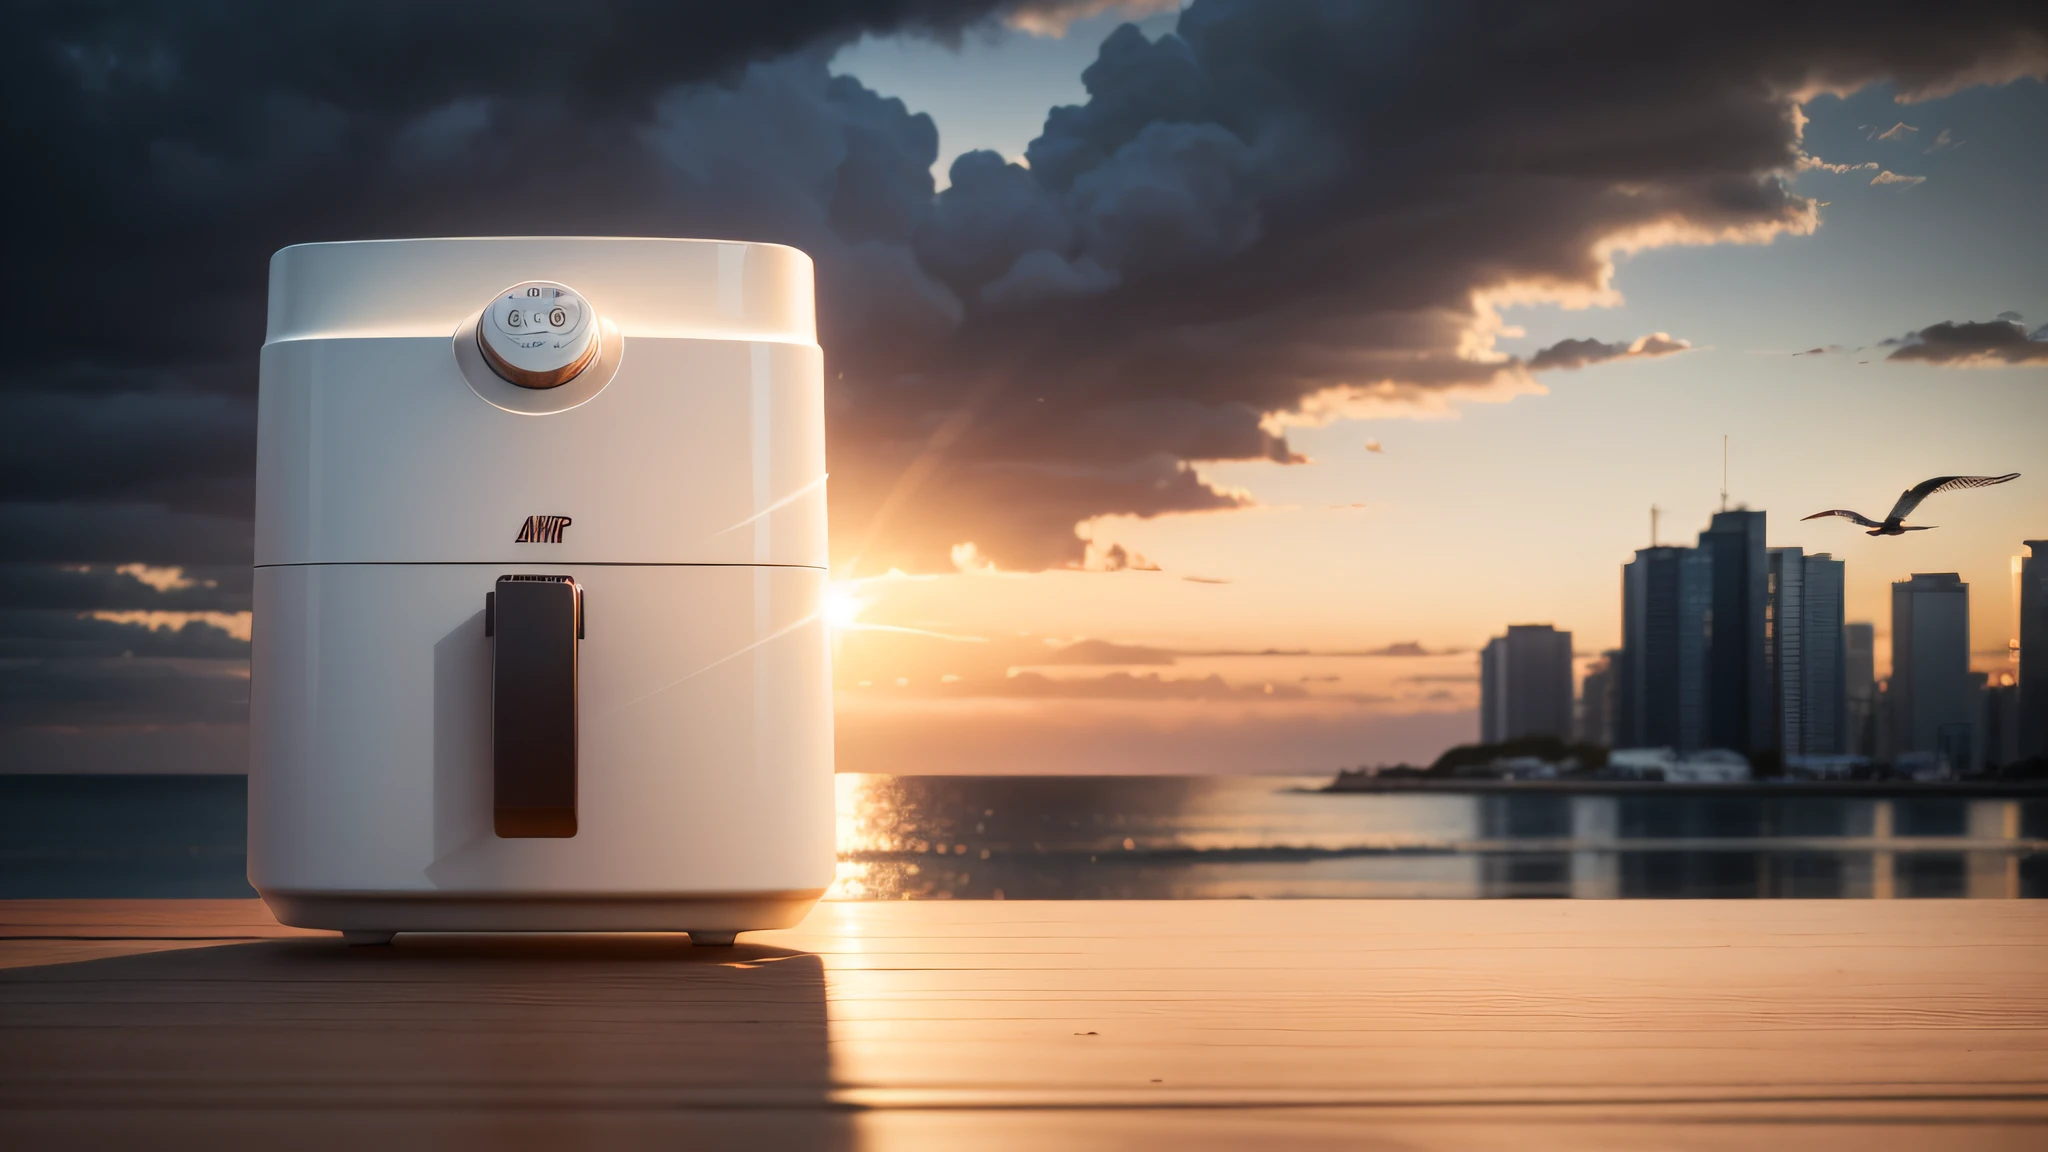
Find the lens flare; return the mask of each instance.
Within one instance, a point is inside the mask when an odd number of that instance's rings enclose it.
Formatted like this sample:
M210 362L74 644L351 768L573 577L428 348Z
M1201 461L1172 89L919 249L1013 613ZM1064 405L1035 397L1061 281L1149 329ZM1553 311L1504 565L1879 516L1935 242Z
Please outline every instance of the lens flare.
M824 595L822 611L827 624L835 629L843 629L853 625L867 605L855 593L853 581L840 581L829 584Z

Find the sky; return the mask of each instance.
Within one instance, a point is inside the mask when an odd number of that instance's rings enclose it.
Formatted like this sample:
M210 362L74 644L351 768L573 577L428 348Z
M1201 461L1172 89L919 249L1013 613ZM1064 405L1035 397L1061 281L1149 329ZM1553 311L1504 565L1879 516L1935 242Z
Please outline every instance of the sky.
M797 243L817 259L829 416L840 768L853 771L1306 772L1428 758L1476 735L1476 648L1509 623L1555 622L1587 659L1619 642L1619 566L1650 539L1689 543L1721 501L1725 435L1728 501L1769 512L1769 540L1846 559L1850 618L1876 622L1884 669L1890 581L1948 570L1970 582L1977 667L2004 670L2012 556L2048 531L2048 274L2048 21L2031 5L1592 7L1530 12L1450 5L899 3L797 5L771 19L719 5L606 4L541 50L507 33L454 58L431 47L467 21L455 5L307 5L252 20L144 6L28 8L7 47L10 127L43 162L8 230L34 341L1 370L0 740L9 770L240 771L244 755L254 368L268 252L305 239L528 232L729 236ZM1932 474L2018 472L2019 482L1931 499L1918 518L1940 530L1881 540L1806 513L1842 506L1881 516L1900 490Z

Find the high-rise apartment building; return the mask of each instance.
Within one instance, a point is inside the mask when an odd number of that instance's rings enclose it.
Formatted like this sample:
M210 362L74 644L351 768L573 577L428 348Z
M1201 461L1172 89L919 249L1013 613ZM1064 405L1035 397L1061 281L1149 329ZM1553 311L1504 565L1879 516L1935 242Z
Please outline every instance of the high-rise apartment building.
M2011 672L2001 672L1994 675L1973 672L1972 679L1984 676L1985 682L1977 697L1977 714L1975 719L1980 767L1994 770L2019 760L2017 685Z
M1770 677L1775 745L1785 755L1825 755L1847 752L1847 706L1843 606L1844 564L1824 553L1806 557L1800 548L1772 548L1768 553L1765 643Z
M1622 650L1616 649L1604 652L1599 662L1589 669L1582 682L1578 720L1578 741L1602 747L1613 747L1616 738L1615 719L1617 680L1622 663Z
M1482 652L1481 687L1481 741L1487 744L1527 736L1548 735L1569 740L1573 733L1572 634L1546 625L1510 625L1505 636L1492 639Z
M1877 695L1874 652L1874 625L1865 621L1844 624L1845 676L1845 693L1847 700L1847 739L1844 750L1856 755L1876 756L1878 743L1876 717Z
M1707 619L1713 592L1712 555L1701 549L1658 545L1640 550L1623 571L1623 645L1615 679L1615 747L1668 747L1687 752L1703 747L1705 712Z
M1955 573L1920 573L1892 585L1892 671L1888 691L1893 731L1890 751L1901 763L1916 759L1929 760L1944 773L1959 774L1975 767L1972 726L1974 702L1969 676L1969 630L1968 585Z
M1759 511L1736 510L1716 513L1699 537L1699 550L1711 557L1711 601L1707 632L1707 684L1704 740L1707 746L1726 748L1747 754L1776 748L1770 673L1765 644L1768 562L1765 540L1766 514Z
M2017 594L2019 622L2019 651L2017 717L2018 757L2022 759L2048 754L2048 540L2025 541L2031 555L2021 558Z

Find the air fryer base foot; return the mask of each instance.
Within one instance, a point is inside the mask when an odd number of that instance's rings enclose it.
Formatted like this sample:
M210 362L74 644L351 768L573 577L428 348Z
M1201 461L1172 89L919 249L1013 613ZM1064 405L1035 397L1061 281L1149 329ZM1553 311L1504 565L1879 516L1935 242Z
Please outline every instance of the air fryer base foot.
M350 944L384 944L397 932L689 932L695 945L730 946L736 933L793 927L802 920L824 889L800 891L660 896L580 895L492 895L393 893L322 893L259 891L280 923L298 927L340 930Z

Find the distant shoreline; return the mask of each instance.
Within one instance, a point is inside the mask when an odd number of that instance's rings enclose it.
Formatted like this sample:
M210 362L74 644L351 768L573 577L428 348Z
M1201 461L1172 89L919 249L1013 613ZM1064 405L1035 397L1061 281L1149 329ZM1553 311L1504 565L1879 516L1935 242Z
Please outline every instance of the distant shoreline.
M1544 794L1642 796L1667 795L1749 797L1910 798L2048 798L2048 781L2023 780L1907 781L1755 781L1731 783L1692 783L1610 780L1514 780L1471 778L1431 779L1399 777L1385 779L1342 775L1315 792L1327 794Z

